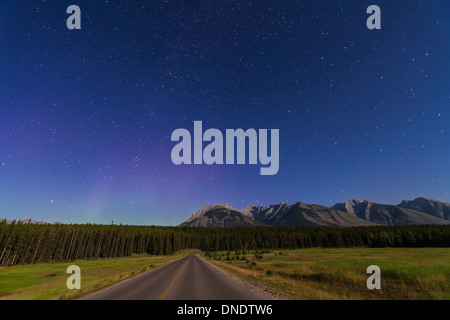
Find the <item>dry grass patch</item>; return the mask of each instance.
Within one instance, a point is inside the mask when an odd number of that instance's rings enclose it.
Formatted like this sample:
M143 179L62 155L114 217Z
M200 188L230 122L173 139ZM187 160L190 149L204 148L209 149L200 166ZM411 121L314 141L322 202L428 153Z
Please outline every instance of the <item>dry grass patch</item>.
M275 290L292 299L400 299L404 300L417 299L450 299L450 248L385 248L381 249L369 248L346 248L344 249L311 249L274 251L269 253L239 252L228 252L216 254L210 254L208 259L219 266L245 278L258 282ZM382 290L367 290L366 281L369 275L365 272L370 265L377 265L381 268Z

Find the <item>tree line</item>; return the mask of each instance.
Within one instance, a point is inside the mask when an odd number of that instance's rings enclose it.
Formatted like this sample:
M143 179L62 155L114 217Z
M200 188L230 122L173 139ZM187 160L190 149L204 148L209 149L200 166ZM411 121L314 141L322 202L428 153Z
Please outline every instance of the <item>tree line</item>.
M76 260L121 257L144 253L155 255L169 255L182 249L199 249L205 251L272 249L288 249L318 247L356 247L360 246L377 247L450 247L450 226L386 226L349 228L309 227L274 227L228 228L172 227L148 226L78 224L44 225L16 223L7 224L5 220L0 222L0 266Z

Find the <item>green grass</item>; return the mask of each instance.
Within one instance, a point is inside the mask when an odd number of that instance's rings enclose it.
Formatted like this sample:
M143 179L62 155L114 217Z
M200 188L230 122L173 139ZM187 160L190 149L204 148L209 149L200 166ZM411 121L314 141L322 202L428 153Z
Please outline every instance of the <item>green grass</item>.
M94 291L101 289L117 282L172 261L180 258L193 251L186 250L170 256L154 256L145 254L122 258L91 260L74 261L61 263L45 263L29 265L22 265L0 268L0 299L40 300L59 299L74 299ZM81 290L68 290L66 284L66 280L71 275L66 273L67 267L71 265L78 265L81 269Z
M290 250L276 250L270 253L258 254L248 253L236 260L234 251L227 256L225 251L219 260L207 259L222 268L253 282L261 284L289 299L450 299L450 248L386 248L382 249L364 248L347 248L345 249L312 249ZM0 299L74 299L112 284L182 257L191 251L183 251L171 256L136 255L131 257L110 259L75 261L60 263L47 263L0 268ZM368 290L366 286L367 277L366 270L369 265L378 265L381 269L381 290ZM70 275L66 273L67 266L77 264L81 269L81 290L67 290L66 281Z
M400 299L404 300L415 299L450 299L450 248L385 248L381 249L367 248L346 248L344 249L319 249L281 250L284 254L280 255L278 250L260 255L259 259L253 254L246 254L244 260L239 253L239 260L233 259L234 252L230 255L232 259L226 260L223 255L220 260L208 259L223 268L254 282L258 282L291 299ZM381 290L367 290L366 281L369 276L366 272L368 265L378 265L381 270Z

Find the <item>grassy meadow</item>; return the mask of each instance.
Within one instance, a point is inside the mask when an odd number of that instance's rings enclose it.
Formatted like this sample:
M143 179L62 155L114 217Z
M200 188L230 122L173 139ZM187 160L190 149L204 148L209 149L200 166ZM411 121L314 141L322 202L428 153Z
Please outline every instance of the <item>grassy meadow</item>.
M0 268L0 299L5 300L13 299L26 300L74 299L94 291L104 288L117 282L157 267L163 264L179 259L192 251L185 250L169 256L157 256L145 254L134 255L130 257L93 260L86 260L57 263L44 263L12 266ZM66 273L67 267L71 265L78 265L81 269L81 290L68 290L66 284L66 280L71 275Z
M221 268L254 283L259 284L287 299L399 299L403 300L418 299L450 299L450 248L362 248L320 249L273 250L264 252L250 251L244 253L232 251L211 252L204 254L204 258ZM26 264L0 268L0 300L15 299L75 299L166 263L176 260L193 251L185 250L169 256L159 256L140 254L129 257L93 260L85 260L57 263ZM66 281L69 276L66 272L67 267L73 264L81 267L81 290L67 290ZM366 281L370 275L365 273L368 265L378 265L381 270L381 290L367 290Z
M280 293L285 299L382 299L397 300L450 299L450 248L345 248L343 249L317 249L275 250L269 253L258 253L226 252L208 253L204 258L214 264L234 274L256 283L262 284L270 290ZM381 290L367 290L366 282L369 275L366 271L369 265L378 265L381 270Z

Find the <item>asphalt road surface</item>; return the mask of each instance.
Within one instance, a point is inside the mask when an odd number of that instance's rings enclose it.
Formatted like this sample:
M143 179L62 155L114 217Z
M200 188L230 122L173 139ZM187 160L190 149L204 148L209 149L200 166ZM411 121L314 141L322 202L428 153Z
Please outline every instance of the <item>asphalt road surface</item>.
M132 278L125 280L105 289L89 295L83 298L89 300L256 300L275 299L268 293L244 281L231 276L195 255L192 254L178 260L151 270Z

